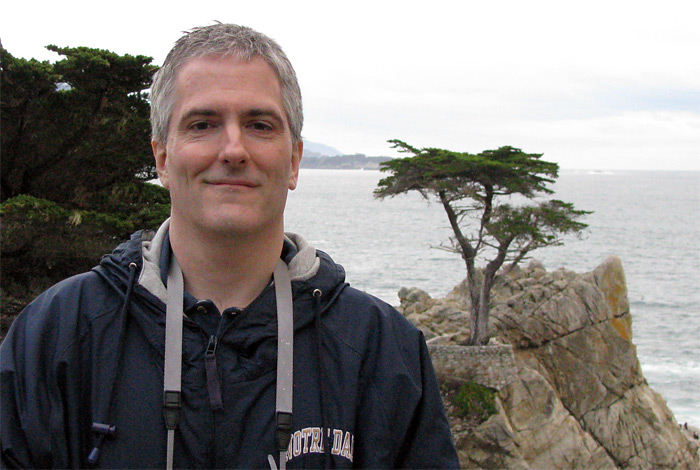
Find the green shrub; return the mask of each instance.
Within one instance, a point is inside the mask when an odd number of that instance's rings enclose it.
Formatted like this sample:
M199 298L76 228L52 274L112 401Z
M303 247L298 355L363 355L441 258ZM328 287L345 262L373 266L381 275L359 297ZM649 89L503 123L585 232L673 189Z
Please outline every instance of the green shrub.
M492 389L478 384L474 382L468 382L461 385L452 397L452 401L456 408L456 414L464 418L475 418L480 421L484 421L497 412L495 402L496 391Z
M131 233L139 229L156 229L169 214L169 204L164 203L163 188L142 183L133 186L120 193L123 212L83 210L58 204L52 201L28 195L20 195L6 200L0 204L0 235L2 239L2 275L0 279L0 297L4 322L0 322L0 339L12 318L31 300L52 285L70 276L87 271L99 263L102 255L110 252L121 242L128 239Z

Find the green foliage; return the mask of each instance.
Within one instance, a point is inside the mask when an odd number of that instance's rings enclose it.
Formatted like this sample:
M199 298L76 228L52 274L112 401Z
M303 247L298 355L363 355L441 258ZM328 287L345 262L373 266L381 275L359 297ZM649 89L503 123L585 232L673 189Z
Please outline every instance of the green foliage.
M506 261L510 262L504 272L508 272L532 251L541 247L562 244L562 235L579 233L588 226L577 220L589 212L575 209L572 204L557 200L541 200L542 196L554 193L548 186L556 180L559 169L557 164L541 160L542 154L528 154L517 148L506 146L476 154L433 148L419 149L399 140L391 140L393 147L413 156L392 160L381 164L381 170L392 174L379 182L374 195L379 198L389 197L415 190L427 199L435 198L444 208L454 234L449 245L442 248L461 254L466 266L471 296L471 344L486 344L488 337L486 332L490 293L496 274ZM481 277L477 275L476 259L490 255ZM512 200L534 201L528 204L514 205Z
M156 67L150 64L152 59L144 56L119 55L109 51L84 47L75 48L47 46L64 57L55 63L14 57L0 46L0 112L2 116L1 139L2 173L0 177L2 230L2 300L3 316L13 315L37 294L65 277L88 270L99 262L100 258L137 229L156 229L169 214L169 195L166 189L146 182L157 177L150 145L150 107L146 91Z
M488 150L476 155L463 152L456 152L434 148L416 149L399 140L390 140L394 147L405 153L413 153L414 157L395 159L382 164L382 171L390 171L392 175L381 180L375 193L379 197L392 196L412 190L418 191L426 197L431 193L444 191L456 199L471 197L484 201L487 191L493 191L494 195L503 195L520 194L526 197L533 197L536 192L551 193L546 185L553 182L558 175L558 164L540 160L542 154L527 154L516 148L507 146L494 150Z
M527 253L539 247L561 244L561 235L580 232L588 226L576 220L589 212L574 209L572 204L557 200L541 201L531 205L516 206L496 199L500 197L518 196L531 200L540 195L553 193L546 185L554 182L558 174L558 164L541 160L542 154L528 154L508 145L495 150L487 150L477 155L432 148L418 149L398 140L391 140L395 147L403 152L412 153L413 157L396 159L383 163L381 170L392 174L379 182L374 196L381 198L415 190L427 198L434 197L443 204L451 219L455 233L453 250L473 260L483 248L501 248L514 254L518 262ZM469 229L468 216L477 220L472 235L466 234L463 229ZM466 199L472 202L465 206L459 202Z
M455 415L465 418L478 423L485 421L492 415L497 413L496 402L495 404L496 391L492 389L473 382L466 382L458 387L455 392L449 395L449 399L455 407Z
M127 239L133 231L143 228L156 229L169 214L169 204L145 205L131 215L115 213L68 209L51 201L26 195L21 195L0 203L2 247L2 277L3 315L14 315L31 299L50 286L67 277L90 269L98 263L102 255L109 252L121 241ZM163 188L152 185L162 198Z
M528 251L545 246L557 246L563 243L561 235L569 233L578 233L588 226L575 220L589 212L574 209L573 204L557 200L548 200L528 206L515 207L509 204L504 204L496 206L486 228L486 232L501 244L511 241L513 248L520 251L524 246L528 246Z
M3 314L11 315L18 312L8 310L8 306L20 308L40 292L61 279L89 269L96 264L102 254L109 252L131 227L127 222L109 214L67 209L47 200L23 195L7 200L0 204L0 214L2 218L1 232L3 241L2 252L2 280Z
M0 183L2 201L20 194L30 194L74 207L89 208L85 195L134 179L145 181L156 177L150 147L149 102L143 90L148 88L155 67L150 65L151 59L143 56L120 56L108 51L86 48L60 48L50 45L49 48L66 57L54 64L13 57L5 48L0 48L2 68L0 111L3 117L2 136L2 172Z
M471 416L475 415L485 420L486 419L497 412L495 402L495 398L496 394L495 390L489 388L478 384L474 382L467 382L460 387L457 394L454 398L454 402L458 409L459 414L463 416Z

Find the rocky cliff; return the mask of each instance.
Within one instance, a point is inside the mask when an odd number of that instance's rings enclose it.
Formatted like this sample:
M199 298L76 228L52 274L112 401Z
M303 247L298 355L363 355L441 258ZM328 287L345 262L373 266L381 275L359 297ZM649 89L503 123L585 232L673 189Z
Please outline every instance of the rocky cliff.
M493 346L476 348L459 346L468 336L468 295L464 284L457 286L445 299L433 299L418 289L403 289L399 294L403 314L426 333L436 370L443 383L459 384L476 383L493 391L495 407L481 419L461 419L449 392L446 400L463 468L557 469L562 468L609 469L636 468L700 468L699 441L679 426L662 397L650 388L643 376L632 339L632 318L630 313L624 272L619 258L611 257L591 273L579 274L564 270L546 272L540 263L535 262L501 280L494 289L490 327Z

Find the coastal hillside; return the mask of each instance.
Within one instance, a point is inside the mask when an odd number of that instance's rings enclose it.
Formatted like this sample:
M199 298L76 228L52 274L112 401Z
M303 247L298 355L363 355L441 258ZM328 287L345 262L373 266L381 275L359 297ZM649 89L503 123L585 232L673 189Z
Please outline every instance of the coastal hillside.
M311 141L303 139L304 147L300 168L317 169L336 169L377 170L382 162L392 159L388 157L369 157L363 154L346 154L335 148L325 144Z
M327 156L304 156L301 161L300 168L319 169L348 169L371 170L377 170L382 162L390 160L390 157L371 157L361 154L355 154L351 155Z
M679 426L662 396L650 388L643 376L633 340L632 323L624 271L619 258L611 257L590 273L579 274L561 269L548 273L538 261L513 272L495 287L490 328L492 340L488 347L460 346L468 337L469 298L464 284L459 285L443 299L433 299L418 289L402 289L399 294L402 313L425 333L441 385L463 468L551 469L558 468L600 469L657 468L700 469L700 431L686 425Z
M343 155L343 152L331 146L322 143L314 142L303 138L304 149L303 147L303 157L313 157L328 156L332 157L336 156Z

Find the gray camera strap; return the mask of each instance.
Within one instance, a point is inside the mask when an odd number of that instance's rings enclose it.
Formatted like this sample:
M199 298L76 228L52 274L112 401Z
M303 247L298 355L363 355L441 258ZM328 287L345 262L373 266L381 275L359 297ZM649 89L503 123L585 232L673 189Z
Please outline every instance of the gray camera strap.
M164 390L163 405L167 434L166 469L171 470L173 467L174 433L178 423L181 405L181 370L183 322L184 284L182 273L175 256L171 256L168 278L166 312L164 374Z
M176 259L172 256L168 276L166 311L164 383L164 399L163 404L167 433L166 469L173 470L174 434L179 418L181 406L182 329L183 323L184 283L181 271ZM277 307L278 329L277 379L276 388L276 411L277 437L280 463L279 470L286 469L286 451L290 441L293 397L293 314L291 283L287 265L280 259L274 271L274 279ZM271 470L277 470L273 455L267 455Z
M291 282L287 265L280 259L274 272L278 327L278 349L277 360L276 405L277 438L280 461L279 470L286 470L286 453L291 437L292 406L293 400L293 307L292 299ZM269 454L268 459L272 470L276 470L273 457Z

